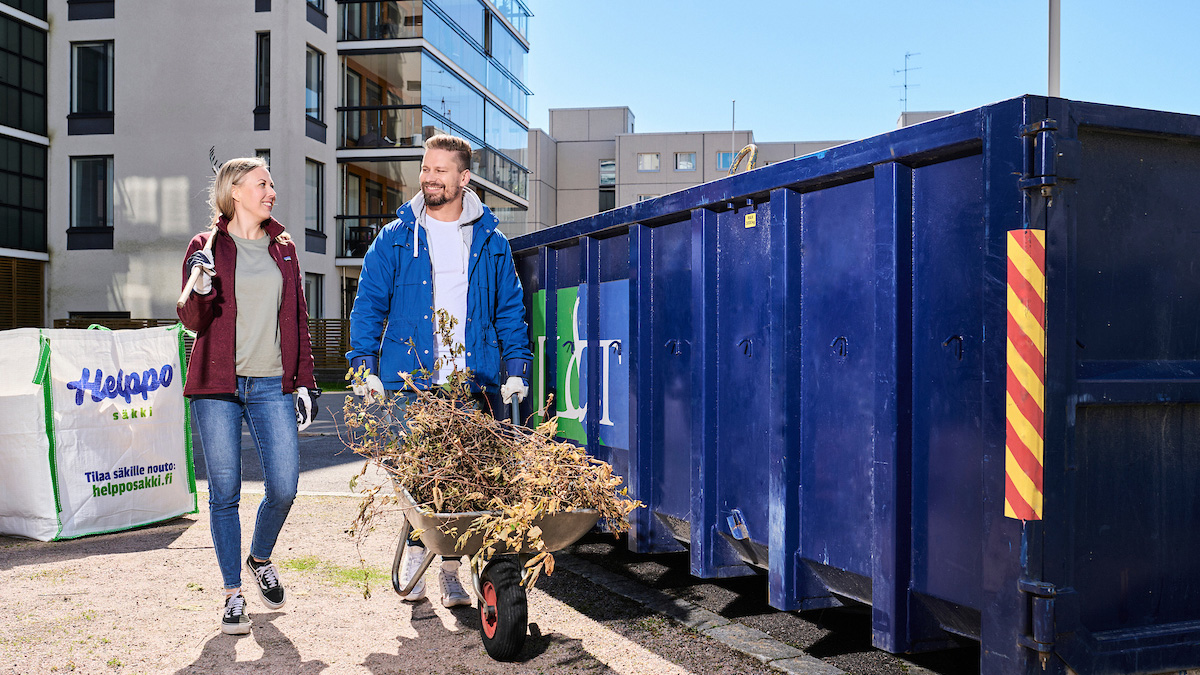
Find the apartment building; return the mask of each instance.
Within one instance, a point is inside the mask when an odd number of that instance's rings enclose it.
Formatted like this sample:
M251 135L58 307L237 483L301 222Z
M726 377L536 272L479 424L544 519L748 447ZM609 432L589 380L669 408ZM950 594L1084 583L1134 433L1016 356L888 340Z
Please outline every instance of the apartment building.
M756 143L752 130L688 132L636 133L634 115L628 107L602 107L598 108L556 109L549 110L549 132L534 128L529 135L532 179L529 201L528 232L681 190L726 176L737 153L749 143L757 145L757 167L827 149L848 141L820 141ZM748 167L748 159L741 160L739 171Z
M348 315L363 254L379 227L394 217L395 208L415 194L423 140L436 133L451 132L472 140L474 187L510 232L523 230L527 205L527 33L530 13L521 0L291 0L210 0L184 3L153 0L1 0L0 146L0 329L20 325L48 325L58 318L173 318L182 256L188 240L210 222L207 192L215 161L256 154L268 160L278 194L275 214L297 241L311 316L334 319Z
M45 318L45 268L49 260L47 241L47 154L50 143L47 125L47 35L49 31L45 0L0 0L0 330L43 325Z

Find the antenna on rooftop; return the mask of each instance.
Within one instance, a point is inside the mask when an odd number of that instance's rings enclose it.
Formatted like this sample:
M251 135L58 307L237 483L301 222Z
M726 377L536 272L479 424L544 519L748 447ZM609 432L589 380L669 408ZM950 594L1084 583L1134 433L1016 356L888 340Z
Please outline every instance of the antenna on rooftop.
M910 86L915 87L920 86L916 84L910 85L908 81L908 72L921 69L920 67L910 67L909 62L910 58L921 54L919 53L905 52L905 64L904 69L894 70L894 74L904 73L903 94L901 100L903 103L903 112L907 114L908 98L908 90Z

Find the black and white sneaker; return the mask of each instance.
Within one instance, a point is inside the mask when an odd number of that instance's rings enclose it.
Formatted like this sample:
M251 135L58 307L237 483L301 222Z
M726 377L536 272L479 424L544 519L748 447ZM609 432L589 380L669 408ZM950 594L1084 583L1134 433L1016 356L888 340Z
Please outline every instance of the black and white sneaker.
M245 598L239 593L226 598L221 625L221 633L232 635L241 635L248 634L251 629L251 623L245 612Z
M264 604L271 609L278 609L285 604L285 593L284 588L280 580L275 565L269 561L259 563L251 556L247 556L246 563L248 569L255 575L258 587Z

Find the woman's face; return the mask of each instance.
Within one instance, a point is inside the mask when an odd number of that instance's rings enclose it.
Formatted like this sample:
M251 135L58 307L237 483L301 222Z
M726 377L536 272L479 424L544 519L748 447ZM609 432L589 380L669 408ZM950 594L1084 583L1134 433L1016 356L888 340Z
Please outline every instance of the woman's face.
M261 222L270 219L275 202L276 195L269 171L263 167L258 167L243 176L242 181L232 187L232 196L235 202L237 210L242 211L255 222Z

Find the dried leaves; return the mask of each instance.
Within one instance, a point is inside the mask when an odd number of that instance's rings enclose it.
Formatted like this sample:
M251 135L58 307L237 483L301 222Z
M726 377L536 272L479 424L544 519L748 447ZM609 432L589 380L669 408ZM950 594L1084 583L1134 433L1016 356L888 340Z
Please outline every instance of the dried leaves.
M348 398L344 411L351 449L388 472L395 483L406 488L417 504L439 513L483 512L465 532L456 532L460 546L476 533L482 533L482 546L471 557L477 572L491 556L516 549L534 554L524 569L523 582L531 587L541 573L551 574L555 565L537 521L549 515L574 509L595 509L606 528L614 532L628 529L627 515L641 503L628 498L621 479L607 463L595 459L573 444L554 440L555 417L533 429L512 425L478 408L478 397L471 396L468 373L456 371L446 386L418 391L410 374L400 373L408 384L405 391L380 404L368 405ZM364 533L383 505L374 490L367 493L351 531ZM449 328L454 321L442 316L442 342L449 345Z

